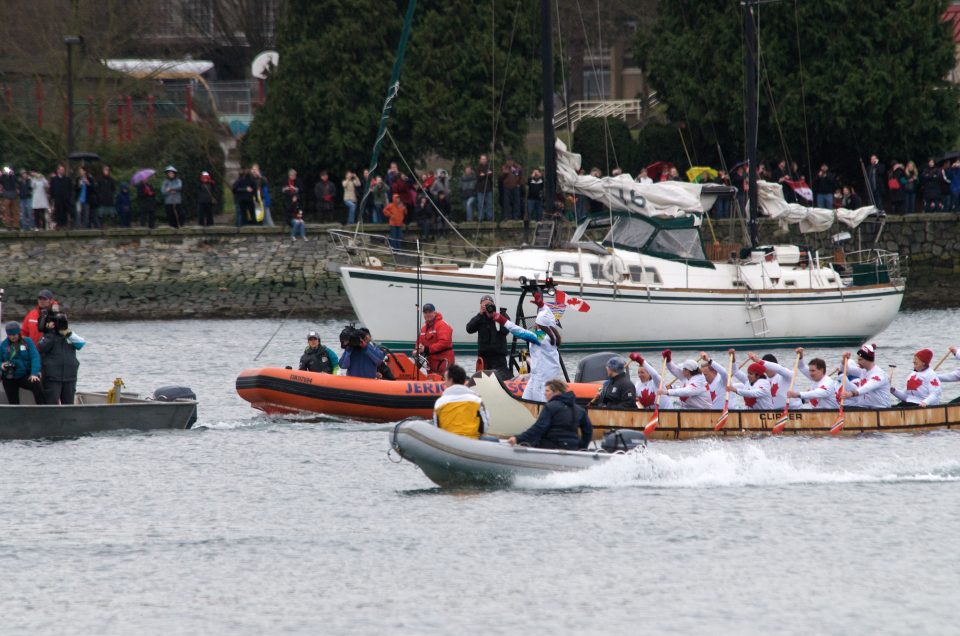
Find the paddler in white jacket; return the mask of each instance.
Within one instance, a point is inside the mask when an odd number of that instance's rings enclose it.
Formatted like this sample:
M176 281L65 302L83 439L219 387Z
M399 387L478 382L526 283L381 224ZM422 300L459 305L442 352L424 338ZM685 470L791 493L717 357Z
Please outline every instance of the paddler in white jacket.
M683 382L681 388L671 389L665 388L659 391L659 395L666 395L680 398L680 409L688 409L711 410L712 406L706 379L702 373L698 363L691 359L685 361L679 366L672 364L672 352L668 349L661 352L667 363L667 367L674 376Z
M786 393L793 378L792 370L779 365L776 357L769 353L759 359L752 351L748 356L751 361L763 364L766 370L765 374L770 384L771 399L775 410L780 410L785 407L787 398ZM793 398L790 405L790 409L799 409L803 406L799 399Z
M493 320L507 328L512 334L528 343L532 369L521 398L541 402L546 402L544 391L545 384L548 380L564 378L558 350L561 340L558 324L552 311L544 305L541 294L536 291L533 295L533 302L539 307L535 325L539 328L536 333L523 329L499 313L493 313Z
M711 408L719 410L723 409L726 403L726 387L729 383L727 370L709 357L706 352L701 351L699 363L701 371L707 382L707 386L711 402ZM727 354L733 355L732 348Z
M838 408L837 393L839 387L837 383L826 374L826 362L819 358L815 358L806 363L803 359L804 348L796 348L796 352L800 357L798 368L803 375L813 383L808 391L789 391L786 397L803 399L803 409L834 410Z
M960 368L952 372L938 375L939 382L955 382L960 381ZM951 346L949 350L957 360L960 360L960 351L957 346Z
M756 410L769 411L774 409L770 391L770 382L766 375L766 370L763 364L756 362L748 366L746 376L739 370L734 372L734 377L742 382L729 385L727 390L740 395L743 399L745 407L749 410Z
M628 358L638 364L638 380L635 384L638 406L642 409L653 409L657 401L657 395L661 382L661 377L658 371L638 353L631 353ZM672 402L669 396L662 394L659 398L659 405L661 409L669 409L673 408Z
M916 404L921 407L932 406L940 403L942 398L942 387L937 375L930 367L933 356L933 352L929 349L921 349L914 354L913 363L914 371L907 379L905 392L894 387L890 389L892 394L905 403Z
M876 345L869 343L862 346L857 353L857 367L852 369L847 365L848 375L858 379L852 381L847 377L842 378L845 400L856 399L855 403L845 402L845 405L869 408L888 408L890 404L890 388L889 379L885 371L875 363ZM846 351L843 355L844 360L848 360L852 354Z

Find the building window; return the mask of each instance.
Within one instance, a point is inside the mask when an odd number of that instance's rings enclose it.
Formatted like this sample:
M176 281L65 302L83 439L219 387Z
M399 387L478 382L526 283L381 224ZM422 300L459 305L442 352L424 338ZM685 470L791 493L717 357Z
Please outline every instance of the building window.
M583 74L583 78L584 100L591 101L598 101L610 98L610 72L609 67L597 67L595 71L592 66L584 69Z

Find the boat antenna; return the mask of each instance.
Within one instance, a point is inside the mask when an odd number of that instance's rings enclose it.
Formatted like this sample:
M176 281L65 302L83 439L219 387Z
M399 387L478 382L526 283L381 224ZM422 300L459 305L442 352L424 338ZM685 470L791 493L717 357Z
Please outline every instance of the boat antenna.
M422 260L419 237L416 241L417 261L417 280L416 303L416 333L414 343L414 355L419 357L420 353L416 351L416 347L421 331L421 321L422 315L421 311L422 301ZM415 381L419 381L420 366L417 359L414 360L415 377Z

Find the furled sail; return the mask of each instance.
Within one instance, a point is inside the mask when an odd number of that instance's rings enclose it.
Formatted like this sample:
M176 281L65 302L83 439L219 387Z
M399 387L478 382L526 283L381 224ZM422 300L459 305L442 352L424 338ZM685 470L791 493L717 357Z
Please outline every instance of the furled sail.
M562 140L557 140L556 144L558 181L563 191L576 193L598 201L615 210L624 210L651 217L682 217L694 212L704 213L712 204L714 197L710 197L708 204L701 198L702 185L675 181L652 184L642 184L635 182L631 176L626 174L601 178L577 174L581 166L581 155L568 151Z
M562 190L585 196L615 210L624 210L651 217L682 217L694 213L705 214L713 204L717 193L709 190L700 184L672 181L649 184L638 183L629 175L599 177L578 174L581 164L581 155L569 151L561 139L556 141L558 181ZM867 206L852 210L841 208L834 211L785 202L781 184L762 181L757 183L760 209L763 215L779 220L782 226L797 222L802 233L826 231L837 221L854 229L869 216L879 211L875 206Z
M794 203L785 202L782 184L763 181L758 181L758 197L760 209L764 215L778 220L783 228L792 223L798 223L801 233L807 233L827 231L836 220L854 229L869 216L880 211L874 206L866 206L853 210L841 208L835 210L804 206Z

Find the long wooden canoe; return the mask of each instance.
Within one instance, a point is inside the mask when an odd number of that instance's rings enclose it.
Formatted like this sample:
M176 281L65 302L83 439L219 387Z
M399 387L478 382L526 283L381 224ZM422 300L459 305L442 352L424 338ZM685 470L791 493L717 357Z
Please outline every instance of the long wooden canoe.
M721 412L717 410L661 410L656 431L648 437L653 440L681 440L693 438L768 435L782 415L782 411L731 410L723 428L718 433L714 428ZM952 403L925 408L845 409L842 435L856 435L864 433L901 433L960 428L960 403ZM475 389L483 397L491 422L492 432L499 435L513 435L527 429L539 415L544 404L518 398L507 388L491 376L477 379ZM587 407L597 438L610 429L626 429L643 430L653 414L652 410L616 410ZM828 435L839 415L837 410L805 410L791 411L783 435Z

